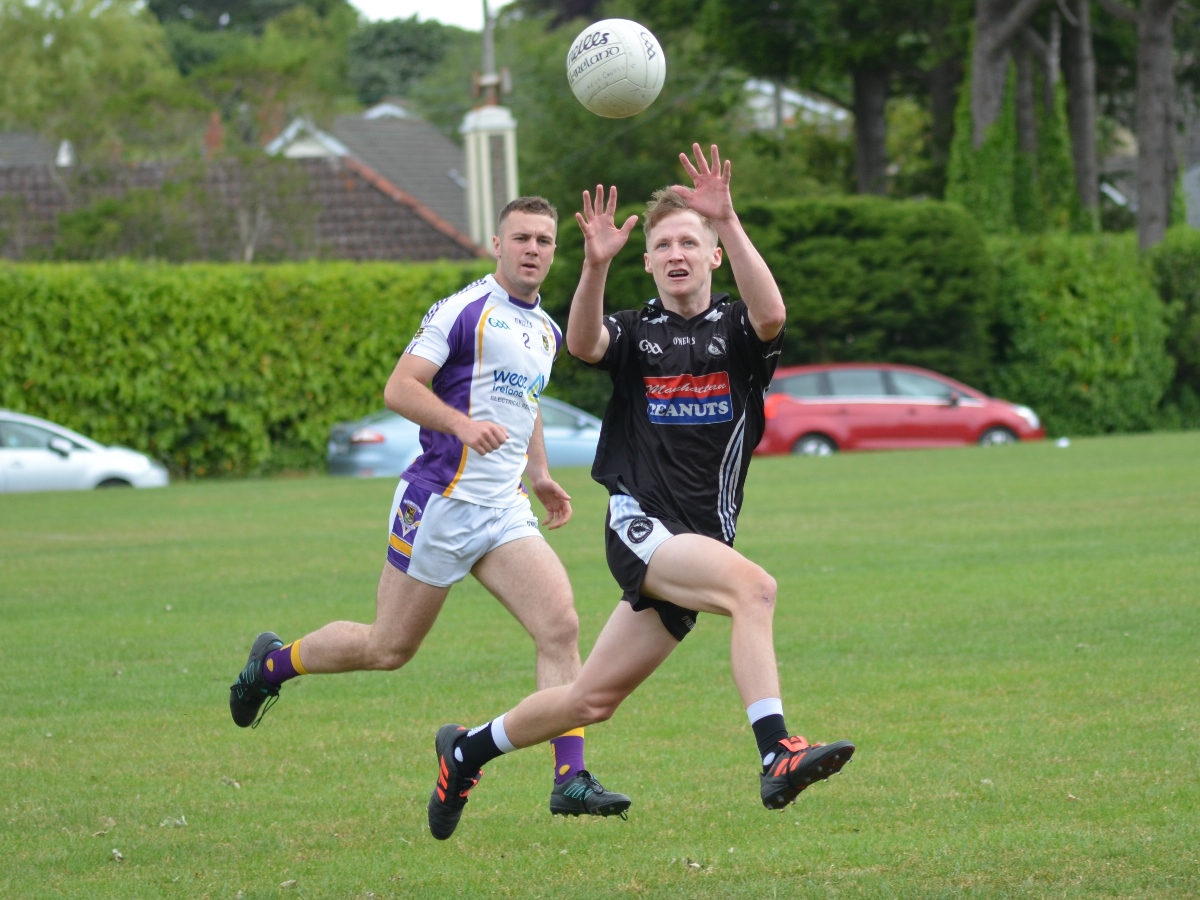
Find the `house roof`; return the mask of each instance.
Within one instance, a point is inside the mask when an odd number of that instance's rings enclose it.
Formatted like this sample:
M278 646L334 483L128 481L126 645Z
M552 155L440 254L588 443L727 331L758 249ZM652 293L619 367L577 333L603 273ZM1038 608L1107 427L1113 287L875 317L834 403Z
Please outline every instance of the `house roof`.
M380 116L376 118L357 116L341 116L335 120L332 130L335 137L352 150L354 154L398 187L422 201L458 230L465 233L467 229L465 164L463 148L447 138L429 123L414 117Z
M36 134L16 132L0 133L0 168L40 165L51 165L68 166L74 164L74 156L70 142L62 141L57 148L50 142Z
M275 232L265 234L261 248L273 247L277 258L304 258L315 256L360 260L406 260L471 259L480 256L478 247L355 157L297 158L259 171L232 160L210 161L200 173L200 186L211 208L194 210L197 257L205 259L238 259L230 250L229 217L260 203L274 212ZM68 172L43 165L0 168L0 256L19 259L33 253L44 256L56 241L58 215L85 207L104 197L119 197L134 189L157 189L182 177L176 167L166 164L142 164L97 171L85 169ZM296 221L277 221L288 216Z
M416 201L456 231L465 236L467 228L464 150L424 120L410 114L396 104L380 104L363 114L339 116L327 132L305 118L296 118L265 148L269 154L295 158L318 157L351 157L368 167L402 194Z

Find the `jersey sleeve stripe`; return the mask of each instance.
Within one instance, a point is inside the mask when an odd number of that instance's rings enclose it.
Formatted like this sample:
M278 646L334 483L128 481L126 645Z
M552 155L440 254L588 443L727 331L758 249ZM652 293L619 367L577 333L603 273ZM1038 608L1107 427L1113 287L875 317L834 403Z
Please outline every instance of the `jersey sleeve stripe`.
M476 326L477 337L476 340L476 361L477 375L482 371L483 349L485 326L489 317L494 309L496 309L496 305L484 308L478 319Z

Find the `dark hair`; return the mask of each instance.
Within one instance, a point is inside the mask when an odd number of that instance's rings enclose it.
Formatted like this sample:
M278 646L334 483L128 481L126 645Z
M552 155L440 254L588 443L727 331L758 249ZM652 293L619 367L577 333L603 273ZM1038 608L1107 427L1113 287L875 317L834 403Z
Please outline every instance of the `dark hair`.
M703 226L711 235L715 244L718 240L715 228L708 219L691 208L680 194L670 188L664 188L654 192L646 207L643 219L644 231L648 242L651 231L662 219L671 214L685 211L692 212L699 217Z
M523 196L510 201L500 212L497 221L497 231L509 215L514 212L522 212L550 217L558 225L558 214L556 208L545 198L538 196Z

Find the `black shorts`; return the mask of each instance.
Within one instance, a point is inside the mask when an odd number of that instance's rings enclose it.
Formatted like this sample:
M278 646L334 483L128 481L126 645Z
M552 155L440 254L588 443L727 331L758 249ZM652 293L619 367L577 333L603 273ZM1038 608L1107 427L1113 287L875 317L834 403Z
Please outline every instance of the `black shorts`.
M623 592L622 600L630 603L635 612L653 608L670 634L680 642L695 626L698 612L666 601L645 596L640 591L651 555L658 546L672 536L691 531L678 521L646 516L634 498L618 494L611 497L606 522L606 555L610 570Z

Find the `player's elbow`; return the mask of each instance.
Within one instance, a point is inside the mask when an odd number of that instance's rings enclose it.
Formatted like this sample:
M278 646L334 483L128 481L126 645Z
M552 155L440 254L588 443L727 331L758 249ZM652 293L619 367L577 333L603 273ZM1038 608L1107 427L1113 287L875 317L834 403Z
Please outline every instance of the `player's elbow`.
M767 309L760 312L753 318L752 323L755 331L760 340L767 341L773 340L783 329L786 323L786 307L780 302L777 306L773 305Z
M384 403L387 408L394 412L401 412L398 408L399 398L399 391L394 389L390 381L385 387L383 394Z
M599 349L600 343L598 339L588 339L568 334L566 343L570 355L587 363L596 363L602 358L603 352Z

